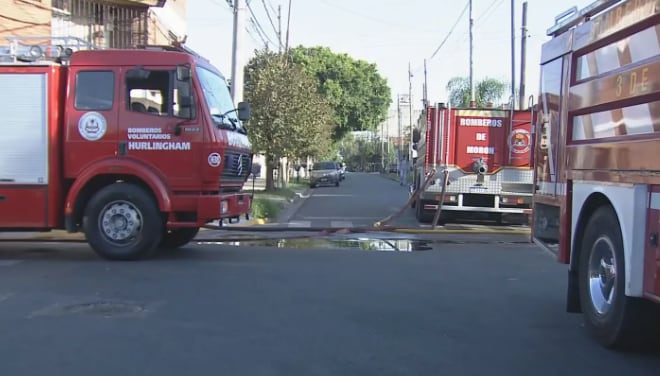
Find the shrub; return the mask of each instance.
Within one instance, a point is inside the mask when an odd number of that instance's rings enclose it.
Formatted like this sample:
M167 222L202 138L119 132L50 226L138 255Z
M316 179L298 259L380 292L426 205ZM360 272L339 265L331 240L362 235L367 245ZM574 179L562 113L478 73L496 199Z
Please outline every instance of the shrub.
M252 215L254 218L265 219L273 219L278 215L280 208L279 204L277 202L264 198L256 197L252 203Z

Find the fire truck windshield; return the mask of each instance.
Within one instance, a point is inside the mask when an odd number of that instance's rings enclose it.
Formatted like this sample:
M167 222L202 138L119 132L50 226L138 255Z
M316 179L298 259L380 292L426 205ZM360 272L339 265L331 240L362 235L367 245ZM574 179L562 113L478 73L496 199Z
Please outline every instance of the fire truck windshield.
M207 69L201 67L197 67L196 72L204 94L205 99L211 115L217 126L226 129L235 129L242 133L246 133L242 125L237 116L228 88L226 81L220 76Z

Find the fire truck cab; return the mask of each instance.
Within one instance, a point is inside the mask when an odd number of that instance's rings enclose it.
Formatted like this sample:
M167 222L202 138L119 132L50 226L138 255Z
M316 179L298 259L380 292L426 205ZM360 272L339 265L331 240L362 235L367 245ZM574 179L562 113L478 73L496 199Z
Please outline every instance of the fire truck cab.
M551 39L542 46L540 92L536 142L534 211L532 228L534 240L540 245L556 253L560 262L568 264L567 311L582 312L592 334L606 347L619 347L635 344L660 323L659 306L652 303L660 303L660 252L658 237L660 230L660 161L657 157L660 146L660 2L656 0L612 1L600 0L581 10L574 8L558 16L555 25L547 31Z
M145 46L128 50L99 50L75 38L11 38L9 46L0 48L0 136L0 231L45 231L57 229L84 233L88 242L100 256L110 259L135 259L149 256L156 248L177 248L192 240L201 226L211 221L225 218L233 220L249 213L251 196L240 192L251 170L252 156L244 122L249 116L249 105L241 102L235 109L223 75L206 60L184 46Z

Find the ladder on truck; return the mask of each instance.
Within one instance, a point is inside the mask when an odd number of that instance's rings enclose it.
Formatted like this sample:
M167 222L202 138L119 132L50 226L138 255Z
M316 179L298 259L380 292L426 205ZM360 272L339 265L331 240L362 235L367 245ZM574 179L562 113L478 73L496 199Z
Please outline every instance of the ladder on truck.
M7 45L0 45L0 63L32 63L47 60L55 61L61 64L76 51L82 50L99 49L98 47L87 41L81 38L69 36L58 37L48 36L8 36L4 38L9 42Z
M555 17L555 24L546 31L547 36L555 37L565 32L571 28L587 20L601 12L625 0L597 0L586 7L580 10L575 6L561 13Z
M81 38L70 36L55 37L49 36L9 36L5 38L10 43L7 45L0 45L0 64L5 63L15 64L18 63L33 63L43 61L56 61L54 62L65 64L75 51L88 50L104 50L109 48L99 47ZM138 45L132 49L139 50L167 51L182 52L191 55L203 60L210 61L185 45L181 42L174 41L171 45Z

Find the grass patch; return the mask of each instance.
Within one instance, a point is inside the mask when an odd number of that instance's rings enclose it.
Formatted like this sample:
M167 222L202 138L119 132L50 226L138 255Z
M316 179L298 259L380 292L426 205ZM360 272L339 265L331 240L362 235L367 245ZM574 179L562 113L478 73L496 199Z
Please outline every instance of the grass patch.
M295 190L296 186L289 185L287 188L281 189L277 189L270 191L263 191L255 192L252 207L252 217L259 219L273 219L277 217L282 209L291 201L296 197L296 192Z
M277 217L283 206L283 203L267 198L263 197L259 197L258 198L256 194L254 200L252 203L252 214L253 218L260 219L272 219Z

